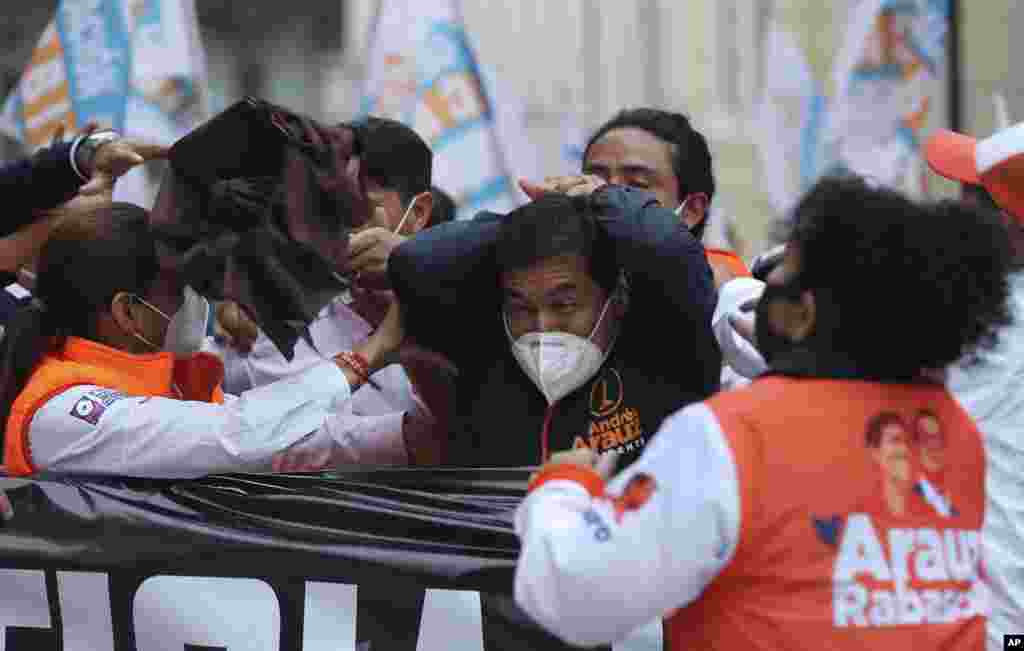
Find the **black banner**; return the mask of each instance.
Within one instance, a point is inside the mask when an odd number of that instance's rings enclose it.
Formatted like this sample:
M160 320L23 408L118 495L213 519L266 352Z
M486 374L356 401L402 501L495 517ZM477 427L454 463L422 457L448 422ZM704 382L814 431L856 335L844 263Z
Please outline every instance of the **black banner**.
M518 545L511 521L532 469L386 469L315 475L229 475L189 481L166 481L55 477L36 480L0 480L12 512L0 528L0 651L100 650L129 651L229 650L376 651L567 649L527 619L510 598Z

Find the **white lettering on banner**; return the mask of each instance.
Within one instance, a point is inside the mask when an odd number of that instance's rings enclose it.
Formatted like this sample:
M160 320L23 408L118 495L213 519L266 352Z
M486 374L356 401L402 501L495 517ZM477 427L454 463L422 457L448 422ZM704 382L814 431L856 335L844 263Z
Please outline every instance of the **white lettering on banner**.
M156 576L145 580L135 594L133 613L136 649L148 651L181 651L186 644L227 648L231 651L277 651L280 643L281 621L280 603L273 589L265 582L257 579L168 576Z
M457 649L461 651L483 651L483 630L481 600L478 592L430 589L426 590L416 651L445 651L449 649Z
M63 651L113 651L114 646L108 575L101 573L71 572L57 572L57 581L59 590L61 621L63 629ZM79 595L90 595L90 599L75 598Z
M351 585L314 582L307 582L305 586L305 597L302 651L355 651L356 636L357 586Z
M869 515L852 513L846 521L833 573L833 620L836 627L876 627L930 623L949 623L973 617L984 612L984 590L979 580L980 538L976 530L946 530L942 532L934 528L892 528L887 531L888 556ZM947 586L951 582L965 584L952 590ZM879 583L889 585L881 590Z
M186 645L222 647L232 651L278 651L284 625L295 631L298 622L284 622L276 591L262 579L225 577L151 576L140 583L131 602L117 603L118 612L113 612L108 574L87 572L56 572L59 599L62 630L56 632L67 651L112 651L114 647L114 618L132 624L137 651L181 651ZM483 651L483 622L480 593L473 591L426 589L416 651ZM355 651L358 586L310 581L305 584L301 647L295 651ZM5 627L52 629L45 572L41 570L0 570L0 651L29 651L21 648L6 649ZM614 651L651 651L661 648L661 621L654 621L615 646ZM960 593L946 595L933 591L922 596L929 611L946 610L959 604ZM894 621L895 598L890 594L887 601L876 594L872 622Z
M7 627L21 627L50 629L51 623L45 576L42 570L26 570L0 569L0 596L3 606L0 610L0 651L6 651ZM14 648L10 651L20 651Z

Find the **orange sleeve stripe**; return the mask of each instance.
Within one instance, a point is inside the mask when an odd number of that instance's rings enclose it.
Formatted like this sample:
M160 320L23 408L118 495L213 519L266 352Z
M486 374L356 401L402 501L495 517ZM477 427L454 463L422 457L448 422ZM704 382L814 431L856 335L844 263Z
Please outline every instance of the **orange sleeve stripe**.
M593 498L604 496L605 483L602 478L594 469L574 464L559 464L542 469L531 481L528 487L528 492L532 492L544 484L556 480L569 480L582 485Z

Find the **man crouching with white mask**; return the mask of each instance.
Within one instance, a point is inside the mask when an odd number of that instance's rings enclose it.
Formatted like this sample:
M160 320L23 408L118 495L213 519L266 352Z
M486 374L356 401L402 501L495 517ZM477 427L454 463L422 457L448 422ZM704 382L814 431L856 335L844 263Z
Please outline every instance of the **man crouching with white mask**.
M553 452L580 447L621 454L622 466L636 459L666 414L717 391L722 358L709 325L716 300L712 274L701 246L650 193L607 184L595 177L574 177L539 186L523 186L537 200L504 216L483 213L473 219L434 226L394 251L388 265L392 286L406 311L408 334L417 344L446 356L459 369L454 427L448 443L451 463L502 467L539 464Z

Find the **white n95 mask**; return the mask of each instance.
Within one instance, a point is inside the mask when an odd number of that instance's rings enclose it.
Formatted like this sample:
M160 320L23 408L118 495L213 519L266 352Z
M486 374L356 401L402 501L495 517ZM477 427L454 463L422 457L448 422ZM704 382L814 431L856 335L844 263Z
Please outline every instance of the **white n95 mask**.
M162 350L180 355L187 355L199 352L206 336L210 311L208 300L186 285L184 289L184 299L182 305L168 320L168 325Z
M552 405L582 386L600 370L612 347L603 352L592 340L606 313L611 301L611 297L606 301L598 320L587 339L566 332L533 332L522 335L518 340L513 340L504 312L503 320L513 355L525 373L541 391L548 403Z

